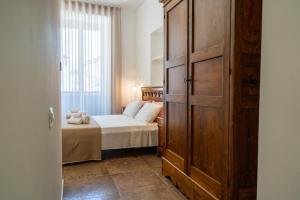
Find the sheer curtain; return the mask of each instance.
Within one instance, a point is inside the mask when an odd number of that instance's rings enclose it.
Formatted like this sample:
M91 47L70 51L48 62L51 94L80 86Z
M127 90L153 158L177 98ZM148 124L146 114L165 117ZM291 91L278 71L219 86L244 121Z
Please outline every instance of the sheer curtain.
M64 0L61 15L61 59L62 69L61 80L62 114L65 115L70 109L77 108L85 112L90 115L99 115L117 113L121 110L121 102L117 96L119 96L121 72L120 31L120 9L118 8L104 6L71 0Z

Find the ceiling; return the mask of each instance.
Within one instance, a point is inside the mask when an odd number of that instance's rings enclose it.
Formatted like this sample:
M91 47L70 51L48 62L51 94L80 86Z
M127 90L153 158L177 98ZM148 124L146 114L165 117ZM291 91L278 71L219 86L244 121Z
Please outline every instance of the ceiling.
M144 1L145 0L82 0L82 1L94 3L106 5L120 7L122 7L134 9L138 8Z

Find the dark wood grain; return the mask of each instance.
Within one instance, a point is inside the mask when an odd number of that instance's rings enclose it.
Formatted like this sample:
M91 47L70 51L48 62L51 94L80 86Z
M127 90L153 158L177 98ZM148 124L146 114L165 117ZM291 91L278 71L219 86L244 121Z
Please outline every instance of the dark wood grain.
M261 44L262 10L262 0L244 0L235 2L235 27L234 31L235 37L233 38L234 42L234 67L233 69L234 77L232 90L235 92L231 95L233 100L232 107L232 118L233 122L232 133L233 137L232 154L232 166L231 170L233 175L233 199L256 199L257 173L258 135L259 105L260 74Z
M142 100L145 101L153 101L162 102L163 100L163 87L157 86L159 87L143 87L141 88L142 96Z
M180 0L161 0L164 6L165 14L165 56L164 85L165 95L164 99L166 103L165 114L166 147L163 160L163 174L170 177L173 182L191 199L215 199L256 200L257 174L258 133L260 78L261 40L262 12L262 0L190 0L186 1Z
M158 150L158 155L161 156L162 156L165 150L165 146L166 146L165 142L166 140L164 130L164 118L160 117L158 117L157 121L159 130L158 139L159 143Z
M189 69L191 80L189 91L189 167L189 174L191 178L212 194L216 199L226 199L227 193L221 190L228 185L227 184L229 174L228 155L228 135L229 89L229 61L228 57L230 49L229 39L230 21L230 0L220 0L216 1L204 0L190 0L189 16L189 23L190 39L189 41L190 55ZM218 101L214 100L218 97Z
M166 146L165 150L164 157L176 165L180 170L185 171L187 170L187 106L187 84L185 81L187 77L187 64L188 46L187 42L188 36L188 0L175 0L170 2L166 5L164 14L165 16L165 61L164 77L165 83L164 89L165 89L165 121L164 125L165 125Z

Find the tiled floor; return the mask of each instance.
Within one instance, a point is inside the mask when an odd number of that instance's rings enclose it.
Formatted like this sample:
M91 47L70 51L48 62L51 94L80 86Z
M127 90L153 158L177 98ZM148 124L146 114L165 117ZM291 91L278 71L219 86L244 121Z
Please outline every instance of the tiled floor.
M185 200L186 198L172 185L168 179L164 178L161 174L161 159L155 155L141 155L135 156L109 159L98 162L91 162L64 166L64 200Z

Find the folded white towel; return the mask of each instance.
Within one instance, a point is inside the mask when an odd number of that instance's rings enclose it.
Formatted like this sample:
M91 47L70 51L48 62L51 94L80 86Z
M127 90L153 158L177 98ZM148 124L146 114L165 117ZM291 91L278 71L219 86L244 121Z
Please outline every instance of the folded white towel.
M79 109L77 108L72 108L70 112L73 113L79 113Z
M72 113L72 118L82 118L83 114L84 113Z
M82 118L70 118L70 120L69 118L67 122L70 124L74 124L79 125L83 123Z
M67 113L66 115L66 119L68 119L72 118L72 113Z
M82 119L82 123L85 124L89 124L90 122L90 117L85 115L83 115L81 119Z
M75 118L81 118L87 114L83 112L78 112L80 113L67 113L66 115L66 119Z

